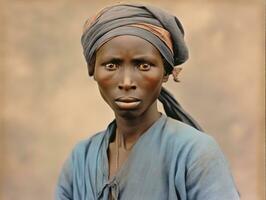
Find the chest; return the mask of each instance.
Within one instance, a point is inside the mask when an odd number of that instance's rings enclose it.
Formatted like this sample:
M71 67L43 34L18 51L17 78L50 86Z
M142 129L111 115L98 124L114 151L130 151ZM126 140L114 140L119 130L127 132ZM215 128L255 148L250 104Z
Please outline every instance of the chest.
M115 175L117 174L117 173L128 159L129 156L131 152L130 150L125 150L125 149L120 147L114 143L110 143L108 150L108 155L109 173L109 178L111 178Z

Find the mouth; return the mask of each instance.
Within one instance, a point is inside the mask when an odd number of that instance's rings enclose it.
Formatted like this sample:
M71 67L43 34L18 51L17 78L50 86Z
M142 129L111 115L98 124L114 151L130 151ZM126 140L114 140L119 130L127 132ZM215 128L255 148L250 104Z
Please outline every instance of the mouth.
M133 97L122 97L115 99L115 102L120 109L133 109L135 108L140 104L141 100L137 98Z

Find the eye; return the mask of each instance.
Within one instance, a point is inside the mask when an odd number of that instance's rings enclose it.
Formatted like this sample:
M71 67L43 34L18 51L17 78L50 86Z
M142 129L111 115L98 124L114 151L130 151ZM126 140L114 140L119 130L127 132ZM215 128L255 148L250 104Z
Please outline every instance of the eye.
M150 64L146 63L142 63L138 65L138 69L141 71L146 71L150 70L151 66Z
M113 63L108 63L104 65L105 69L109 71L113 71L117 69L118 67L118 65Z

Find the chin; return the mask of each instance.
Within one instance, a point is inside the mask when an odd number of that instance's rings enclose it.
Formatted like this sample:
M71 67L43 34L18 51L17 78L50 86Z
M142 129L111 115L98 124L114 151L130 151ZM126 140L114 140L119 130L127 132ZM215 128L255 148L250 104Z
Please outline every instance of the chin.
M140 116L141 116L141 114L140 110L118 110L120 111L115 111L115 116L117 116L127 119L135 119Z

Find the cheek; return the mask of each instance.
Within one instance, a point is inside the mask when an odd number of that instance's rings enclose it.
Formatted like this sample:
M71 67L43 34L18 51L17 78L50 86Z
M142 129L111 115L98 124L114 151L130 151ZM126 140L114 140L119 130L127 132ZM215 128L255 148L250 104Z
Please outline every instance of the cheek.
M103 84L110 79L111 75L111 74L106 72L105 70L100 67L95 66L94 79L99 83L103 83Z
M99 91L103 99L110 105L109 100L112 96L112 89L115 83L114 76L114 74L109 72L107 74L106 71L101 70L96 68L94 75L94 78L98 85Z
M98 86L99 90L99 91L101 95L105 101L109 101L107 100L110 95L110 89L109 85L110 86L109 82L104 80L99 80L101 81L97 81Z
M98 83L98 87L104 89L108 88L114 84L113 81L114 83L114 74L110 72L106 72L106 71L100 68L96 68L95 71L94 76L94 80Z
M148 74L147 72L147 74L143 74L141 79L143 79L140 82L141 84L144 88L155 92L156 89L157 91L157 88L161 88L162 83L163 79L163 72L159 71L156 71L156 72Z
M102 82L97 82L99 91L101 96L106 103L111 107L112 107L111 100L112 100L111 96L112 98L112 93L109 87L108 88L108 84L109 83L105 82L100 81Z

